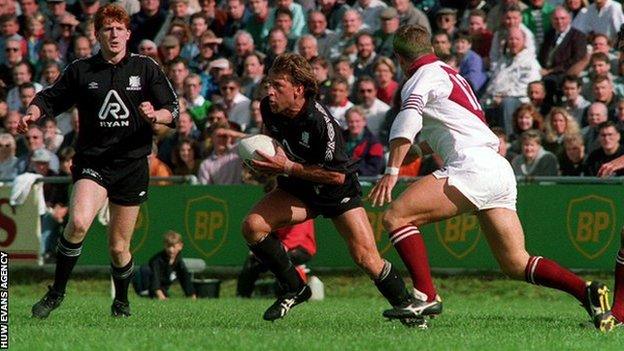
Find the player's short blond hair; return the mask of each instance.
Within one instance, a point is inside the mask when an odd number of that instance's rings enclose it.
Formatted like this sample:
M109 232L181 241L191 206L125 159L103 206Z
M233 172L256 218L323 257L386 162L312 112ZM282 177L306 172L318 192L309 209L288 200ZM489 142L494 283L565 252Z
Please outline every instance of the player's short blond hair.
M182 243L182 236L178 233L172 230L168 230L163 236L163 241L165 246L168 247L173 246L179 243Z
M269 72L270 75L285 75L294 84L303 86L304 90L304 95L308 98L313 98L318 93L318 84L312 67L308 61L302 56L298 54L289 53L285 53L276 58Z
M420 25L406 25L399 28L396 33L393 42L393 48L395 53L411 61L426 53L431 53L433 50L431 44L431 33L424 27Z

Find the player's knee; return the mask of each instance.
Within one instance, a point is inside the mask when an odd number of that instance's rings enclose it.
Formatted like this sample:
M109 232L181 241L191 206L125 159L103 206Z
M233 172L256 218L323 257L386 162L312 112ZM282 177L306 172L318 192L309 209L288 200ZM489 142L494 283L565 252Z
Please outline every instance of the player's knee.
M73 239L79 240L83 240L89 228L88 222L76 217L71 219L68 230L66 232L66 237Z
M527 260L520 256L515 257L511 256L500 262L500 267L503 273L507 276L512 279L519 280L524 280L525 274L526 264L527 266Z
M391 231L404 225L406 224L402 223L405 221L402 217L398 215L397 211L393 210L393 208L390 208L385 211L384 212L382 218L382 223L384 227L387 231Z
M124 255L129 252L129 248L127 244L123 243L114 243L109 245L109 253L112 258L115 258L120 257Z
M251 243L256 241L260 238L265 234L268 233L267 228L266 222L259 216L254 214L249 214L251 215L246 216L242 224L242 232L244 237L247 241Z

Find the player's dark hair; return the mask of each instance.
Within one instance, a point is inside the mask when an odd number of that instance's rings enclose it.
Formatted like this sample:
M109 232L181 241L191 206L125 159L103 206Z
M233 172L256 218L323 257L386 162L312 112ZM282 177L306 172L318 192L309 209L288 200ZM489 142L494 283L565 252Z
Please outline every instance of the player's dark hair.
M94 16L94 28L97 33L106 23L114 22L118 22L123 24L128 30L130 26L130 18L128 14L123 7L115 4L108 4L103 6L98 9Z
M395 53L410 61L411 61L426 53L431 53L432 51L429 31L425 27L418 25L407 25L399 28L396 33L393 42L393 48Z
M301 55L292 53L285 53L276 58L269 72L270 75L277 75L281 74L286 75L292 84L301 85L304 89L304 94L308 99L316 96L318 89L318 84L312 67L308 61Z

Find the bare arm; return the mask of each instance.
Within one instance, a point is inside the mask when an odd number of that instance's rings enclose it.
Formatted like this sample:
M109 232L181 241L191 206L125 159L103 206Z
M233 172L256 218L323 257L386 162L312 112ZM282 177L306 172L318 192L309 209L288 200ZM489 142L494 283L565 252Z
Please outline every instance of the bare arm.
M373 207L381 206L392 201L392 190L396 184L398 177L399 169L405 157L411 146L411 141L405 138L397 138L390 141L390 153L388 162L384 176L378 181L368 195L367 198L371 202Z
M270 174L287 174L291 176L310 181L323 184L334 184L336 185L343 184L345 180L345 174L338 172L330 171L319 166L309 165L305 165L289 160L281 147L277 146L275 156L270 156L260 151L255 151L266 160L252 160L253 168L259 171Z
M624 168L624 156L621 156L613 160L602 165L598 171L597 176L599 177L603 177L612 176L616 173L615 172L623 168Z
M162 124L166 125L170 124L173 120L173 115L168 109L163 109L155 110L153 106L150 102L144 102L139 105L139 111L141 116L145 119L151 123L156 124Z
M29 124L37 122L41 116L41 111L39 107L33 104L31 104L28 108L25 115L21 117L18 126L18 133L25 134L28 130Z
M289 174L289 175L306 180L315 182L319 183L337 185L343 184L345 180L345 174L333 171L330 171L318 166L305 166L299 163L293 162L293 165Z
M565 74L578 76L589 64L591 55L587 54L586 56L577 62L569 68L566 72L567 73Z

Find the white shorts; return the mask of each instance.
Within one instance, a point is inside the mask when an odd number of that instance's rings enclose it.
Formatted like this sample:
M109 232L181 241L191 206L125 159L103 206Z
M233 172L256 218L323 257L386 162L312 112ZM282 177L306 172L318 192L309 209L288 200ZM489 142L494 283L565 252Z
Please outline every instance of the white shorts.
M495 208L506 208L515 211L517 194L515 175L509 162L492 149L480 147L478 148L466 148L462 153L443 168L434 172L434 176L439 179L448 178L448 184L455 187L471 202L480 210Z

